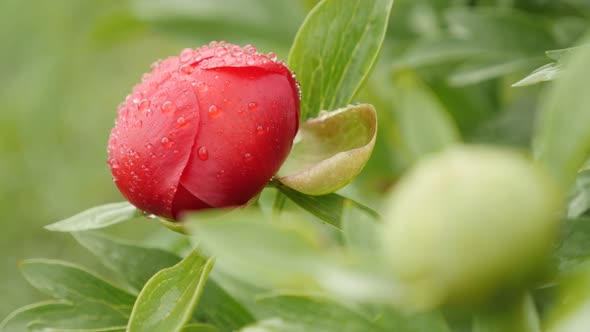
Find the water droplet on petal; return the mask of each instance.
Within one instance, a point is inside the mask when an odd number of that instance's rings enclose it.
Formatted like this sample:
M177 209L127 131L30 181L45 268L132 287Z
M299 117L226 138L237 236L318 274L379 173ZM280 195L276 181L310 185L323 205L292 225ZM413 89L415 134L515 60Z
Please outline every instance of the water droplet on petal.
M152 148L152 144L148 143L144 146L148 149L151 149Z
M271 61L275 61L277 60L277 56L276 53L272 52L270 52L268 53L268 57Z
M120 167L117 161L113 159L114 160L109 161L109 166L110 164L111 169L118 169Z
M200 82L196 83L196 88L198 92L206 92L209 88L207 84L203 82Z
M248 162L252 161L254 157L250 154L252 153L247 152L249 153L245 153L244 156L244 161Z
M201 146L198 150L197 152L199 159L204 161L208 159L208 150L203 146Z
M261 125L259 125L258 127L257 125L256 132L259 135L261 135L265 133L264 127Z
M192 73L193 71L193 67L189 65L182 65L179 69L180 72L187 75Z
M161 109L163 114L169 114L169 115L173 114L176 110L176 106L173 102L169 101L167 101L162 104L162 108Z
M178 126L182 128L187 126L188 125L188 121L183 117L179 117L177 120L177 122Z
M208 114L210 118L215 118L217 117L221 114L221 110L215 105L211 105L208 110Z
M134 127L137 128L141 128L143 124L143 123L140 119L138 122L137 120L134 124Z
M186 48L182 50L179 57L180 62L184 63L190 61L193 55L193 50L189 48Z
M256 61L255 61L254 57L253 57L249 55L249 56L246 57L246 64L249 65L255 65Z
M166 148L169 148L174 144L168 137L164 136L160 141L162 145Z
M145 110L144 114L146 117L150 117L152 114L153 113L151 109L149 109L149 108Z
M248 109L252 111L255 111L256 110L258 106L257 103L253 102L249 102L251 103L248 103Z
M139 111L143 111L149 107L150 105L150 101L146 99L142 99L139 103L138 109Z

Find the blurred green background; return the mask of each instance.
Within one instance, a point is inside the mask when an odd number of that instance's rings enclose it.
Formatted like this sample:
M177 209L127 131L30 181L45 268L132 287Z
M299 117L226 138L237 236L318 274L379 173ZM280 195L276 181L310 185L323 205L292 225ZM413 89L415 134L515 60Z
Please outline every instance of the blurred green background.
M182 48L199 46L215 39L240 44L253 44L262 52L274 51L285 59L298 27L316 0L104 0L98 1L44 0L33 3L19 0L2 0L0 4L0 174L0 208L2 212L0 242L0 319L16 308L43 297L28 286L18 271L18 260L32 257L48 257L76 261L95 269L100 267L67 235L44 231L42 226L98 204L121 200L106 165L106 142L116 114L116 107L155 60L179 53ZM355 100L376 104L380 118L379 140L374 155L365 172L342 192L377 207L380 195L420 153L436 149L440 141L447 139L528 147L538 99L542 96L543 86L516 88L510 86L537 67L552 61L544 56L544 51L573 46L589 27L590 2L584 0L397 0L394 4L388 35L377 68ZM146 222L119 226L110 231L158 246L166 246L174 240L169 231Z

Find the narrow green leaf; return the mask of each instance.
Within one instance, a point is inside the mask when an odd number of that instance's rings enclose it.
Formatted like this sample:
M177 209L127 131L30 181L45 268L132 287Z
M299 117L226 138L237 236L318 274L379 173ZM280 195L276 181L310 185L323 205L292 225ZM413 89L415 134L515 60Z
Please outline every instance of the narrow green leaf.
M273 184L287 197L298 205L318 218L337 228L341 228L342 213L344 204L350 204L356 208L363 210L366 213L374 218L378 218L377 212L357 202L350 199L334 193L318 196L307 195L299 192L279 183Z
M453 86L464 86L478 83L522 70L529 70L536 67L534 66L539 63L539 58L533 58L518 56L519 57L500 58L484 59L472 61L461 65L451 73L448 79L449 84Z
M119 223L133 219L137 216L137 211L134 206L127 202L123 202L119 203L112 203L91 208L64 220L45 226L46 229L51 231L68 232L80 231L103 228Z
M334 192L349 183L360 173L372 154L377 134L377 115L373 106L368 104L353 105L331 112L322 112L317 118L309 119L300 125L297 139L287 161L283 165L278 175L278 180L289 187L306 194L313 195L323 195Z
M549 91L548 96L542 105L538 119L534 142L536 156L547 168L552 175L561 183L564 188L568 188L572 185L578 171L590 154L590 132L588 124L590 120L590 95L587 90L587 82L590 75L590 47L586 47L572 56L562 76Z
M561 72L562 68L561 63L553 62L542 66L536 69L530 74L524 78L517 82L512 85L514 87L519 87L531 85L539 83L553 80L557 78Z
M175 266L160 271L147 282L138 297L130 317L127 332L147 332L152 331L156 332L165 331L173 332L182 331L183 326L188 322L198 302L209 274L213 266L214 260L205 258L197 250L192 253Z
M32 331L70 331L93 332L105 331L106 332L124 331L128 318L123 316L103 305L95 303L86 303L73 305L66 303L51 301L47 301L29 305L16 310L7 317L0 324L0 331L5 332L22 332L28 329Z
M577 176L575 184L575 188L572 194L569 202L567 214L568 218L577 218L581 216L590 210L590 170L585 168L580 171Z
M159 271L177 264L181 261L180 257L161 249L144 247L114 239L106 235L95 232L72 233L77 241L89 250L106 266L119 274L132 286L137 290L141 290L147 281ZM211 323L216 326L222 331L230 332L254 321L253 316L238 302L213 280L209 280L205 285L200 301L201 305L194 315L197 320Z
M399 73L394 83L394 115L398 124L404 145L408 153L414 161L427 154L439 151L450 145L457 143L460 139L458 129L450 116L444 107L432 92L411 72Z
M67 300L75 303L92 302L106 305L125 316L129 314L135 300L134 296L76 265L69 263L60 261L44 259L32 259L21 262L21 270L24 276L30 284L42 292L57 299Z
M590 323L590 270L586 261L586 267L573 274L562 277L559 281L554 300L552 305L548 312L545 313L543 331L552 332L586 332Z
M566 58L579 51L584 47L582 46L575 46L575 47L553 50L546 51L545 54L550 58L557 61L561 61Z
M314 116L321 110L331 110L347 105L370 73L380 51L385 35L393 0L324 0L312 9L297 34L289 55L289 67L297 73L302 89L301 114L302 120Z

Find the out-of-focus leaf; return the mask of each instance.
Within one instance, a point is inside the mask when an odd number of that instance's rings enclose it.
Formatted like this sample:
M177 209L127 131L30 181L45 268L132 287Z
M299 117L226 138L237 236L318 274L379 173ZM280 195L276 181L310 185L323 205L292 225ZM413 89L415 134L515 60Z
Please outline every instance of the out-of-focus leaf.
M557 61L545 65L535 70L529 75L521 80L513 84L514 87L526 86L542 82L554 80L559 77L563 66L569 57L576 52L581 50L582 46L563 49L546 51L546 55L550 58Z
M395 70L410 68L417 68L425 66L442 64L454 61L462 60L484 54L490 55L485 48L464 41L446 37L446 38L419 40L413 45L398 59L394 59L393 66Z
M410 72L400 73L394 83L394 116L399 127L403 142L409 155L415 160L426 154L438 151L461 140L458 131L452 119L437 98Z
M566 189L571 186L579 169L590 154L590 132L588 124L590 120L590 95L587 90L587 83L590 76L590 47L585 47L574 55L570 60L562 76L550 90L547 97L542 106L537 123L534 141L535 145L535 156L546 166L549 171L561 184Z
M534 14L528 12L507 8L503 10L497 10L490 7L469 8L456 6L446 11L446 20L449 26L449 31L454 38L467 41L472 45L487 49L494 53L501 52L520 56L527 55L537 56L547 49L557 46L549 26L543 22L542 18Z
M512 85L514 87L519 87L531 85L556 79L560 74L562 65L558 63L553 62L536 69L531 74L517 82Z
M45 226L45 228L52 231L69 232L81 231L102 228L130 220L137 217L137 210L134 206L127 202L122 202L120 203L112 203L91 208L64 220Z
M582 169L578 174L576 179L575 188L569 202L567 214L568 218L578 218L590 209L590 169Z
M76 240L93 253L103 264L119 274L132 286L137 290L141 290L147 281L159 271L172 266L180 262L181 258L164 250L139 246L111 238L103 234L91 232L74 233ZM198 320L212 323L222 331L231 332L255 320L248 311L213 280L209 280L206 284L200 301L202 304L194 315Z
M217 270L248 284L263 288L311 291L325 291L342 298L351 298L357 300L388 301L396 295L394 287L379 269L381 265L373 266L373 260L362 261L360 257L338 245L336 239L328 237L319 225L286 213L282 213L280 222L265 220L264 215L256 211L244 210L211 220L199 214L188 221L201 246L218 259Z
M478 60L461 65L451 73L448 79L449 84L455 86L462 86L479 83L483 81L495 78L521 70L534 68L535 64L539 62L539 58L507 58L509 59L497 58L499 59Z
M182 330L182 332L217 332L219 331L216 327L212 325L206 324L190 323L192 324L187 324ZM233 332L234 330L230 331Z
M188 322L199 299L209 274L213 266L213 259L204 258L198 251L194 251L175 266L160 271L149 280L141 291L133 308L126 332L168 331L173 332L182 331L183 326Z
M272 316L278 317L286 323L290 328L283 331L299 331L314 332L335 331L345 332L388 331L395 330L396 326L391 326L386 328L378 324L366 313L357 308L350 306L322 297L314 297L302 295L283 295L277 296L266 297L259 300L260 304L264 306Z
M586 332L590 323L590 271L586 263L586 268L564 277L559 282L556 298L549 312L547 312L544 321L543 331L552 332Z
M498 305L483 312L480 312L475 315L473 325L473 332L541 332L539 315L535 306L534 300L530 294L526 294L519 299L514 299L513 302L503 305Z
M333 110L348 104L370 72L376 61L384 39L393 0L352 0L348 1L332 0L324 0L313 8L300 28L289 54L289 66L297 75L302 87L301 116L304 120L317 114L322 110Z
M342 229L344 234L344 238L349 248L350 248L366 256L375 255L375 253L379 251L379 239L378 234L380 221L377 215L369 212L365 209L359 207L350 201L344 201L342 209Z
M46 301L29 305L18 309L5 318L0 324L0 331L5 332L21 332L29 330L34 331L71 331L92 332L96 331L115 332L125 331L125 326L127 321L127 317L122 317L119 313L107 310L105 312L104 307L93 305L73 305L66 303L50 301Z
M362 210L374 218L378 218L377 212L355 201L335 193L318 196L312 196L301 193L281 184L277 183L276 186L283 194L302 208L311 213L318 218L339 229L341 228L343 209L346 204Z
M583 262L587 262L590 257L590 218L582 217L566 220L562 238L562 240L556 252L560 270L567 271L579 268Z
M134 296L87 271L70 263L60 261L44 259L30 259L21 263L21 270L24 276L31 285L46 294L55 298L70 301L76 303L86 302L100 304L107 306L123 315L128 315L131 311L135 298Z
M333 112L320 113L319 117L306 120L299 128L298 139L295 143L289 156L279 172L278 180L287 186L300 192L310 195L323 195L334 192L352 181L361 171L369 159L375 145L377 130L377 116L373 105L362 104L347 107Z

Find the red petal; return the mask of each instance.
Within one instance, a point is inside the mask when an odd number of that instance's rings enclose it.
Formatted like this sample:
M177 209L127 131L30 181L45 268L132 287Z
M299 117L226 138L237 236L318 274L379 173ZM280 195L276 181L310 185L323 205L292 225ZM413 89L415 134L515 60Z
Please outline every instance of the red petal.
M200 118L197 99L190 83L182 73L178 73L178 58L169 58L160 65L141 83L137 85L120 110L118 121L111 133L109 144L109 163L118 188L129 201L140 209L162 216L172 217L172 206L177 190L182 172L188 162L193 143L198 131Z
M277 73L254 67L225 67L216 69L202 70L197 75L201 89L196 89L201 111L200 129L188 164L181 178L181 184L196 197L214 207L240 205L245 203L264 188L269 179L277 172L289 153L298 125L298 97L294 90L291 74Z

